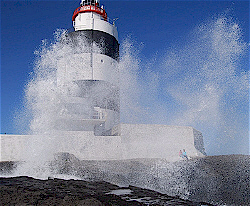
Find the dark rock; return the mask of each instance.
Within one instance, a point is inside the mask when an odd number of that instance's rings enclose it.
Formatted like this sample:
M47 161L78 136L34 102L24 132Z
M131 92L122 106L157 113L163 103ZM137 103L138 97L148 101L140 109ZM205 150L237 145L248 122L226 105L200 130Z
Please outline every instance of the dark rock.
M71 166L72 170L67 166L67 171L71 174L93 181L102 180L120 185L133 185L157 191L172 196L179 196L182 198L197 202L208 202L213 204L246 205L250 205L250 168L250 156L246 155L222 155L220 156L208 156L204 158L199 158L187 161L182 161L171 163L168 162L163 159L137 159L129 160L97 161L89 161L87 160L81 161L73 159Z
M127 201L130 200L151 197L157 198L156 191L169 196L160 195L160 199L174 201L173 196L180 202L180 198L194 202L206 202L217 205L250 205L250 156L246 155L234 155L208 156L204 158L199 158L186 161L186 160L170 163L163 159L143 159L121 160L100 161L88 160L81 161L71 154L67 153L59 153L55 156L55 160L51 162L51 167L52 175L61 174L71 175L86 180L86 184L81 184L76 187L70 184L59 187L51 187L46 194L53 194L59 190L62 190L57 198L63 198L59 195L72 195L76 191L80 190L92 197L96 194L103 198L102 193L107 193L111 190L115 190L119 188L116 184L126 186L133 185L139 188L146 188L149 190L135 189L131 189L131 186L126 189L136 190L136 196L132 197L131 195L119 196ZM60 180L51 178L45 184L53 185ZM34 191L33 185L38 184L29 180L30 184L26 185L30 191ZM115 184L109 187L103 186L102 184L106 185L106 181ZM16 180L16 185L20 184L18 191L22 191L21 183ZM98 190L95 189L101 187L103 192L98 194ZM74 180L74 185L77 183Z
M187 182L188 182L190 194L188 199L194 200L198 199L218 204L241 205L250 205L250 163L250 156L246 155L222 155L220 156L208 156L204 158L195 160L187 168L186 177L188 178Z
M132 186L126 187L120 187L103 181L97 182L89 182L81 180L71 180L53 179L45 180L33 179L32 177L22 177L0 178L0 197L1 205L68 205L66 206L75 205L87 205L91 206L114 205L130 205L134 206L145 205L186 205L195 206L201 205L201 203L197 203L175 197L171 197L157 192L144 189ZM111 192L118 191L119 190L130 190L132 194L115 194ZM202 204L206 206L210 204Z
M6 175L11 174L14 169L16 168L17 164L17 162L11 161L7 161L1 162L0 160L0 174Z

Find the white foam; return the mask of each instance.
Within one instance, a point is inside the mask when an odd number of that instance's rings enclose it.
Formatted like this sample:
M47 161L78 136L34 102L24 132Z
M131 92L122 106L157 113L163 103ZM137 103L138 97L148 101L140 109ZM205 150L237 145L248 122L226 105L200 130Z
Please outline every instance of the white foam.
M122 195L124 195L131 194L133 191L129 189L119 189L117 190L113 190L110 192L105 194L107 194Z

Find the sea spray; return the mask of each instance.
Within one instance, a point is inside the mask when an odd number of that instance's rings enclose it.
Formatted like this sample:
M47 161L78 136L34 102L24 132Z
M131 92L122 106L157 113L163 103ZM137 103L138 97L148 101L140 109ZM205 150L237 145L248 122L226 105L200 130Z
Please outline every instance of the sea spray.
M140 84L139 79L139 73L141 69L141 63L139 57L139 53L138 49L134 47L134 43L130 36L123 40L121 47L121 52L119 65L120 79L120 90L121 96L120 94L121 114L121 122L128 123L138 123L141 119L142 114L143 116L144 110L140 104L140 100L142 93L143 89Z
M189 125L194 127L202 132L205 138L206 148L208 153L216 153L216 150L227 142L226 147L232 147L230 142L237 138L246 141L248 134L248 112L248 92L249 86L248 81L249 73L248 68L244 68L248 59L247 53L248 49L247 43L243 41L243 34L239 24L231 16L223 14L207 22L197 26L188 37L189 40L184 48L178 50L171 56L166 55L166 62L165 67L167 71L178 68L171 77L166 71L165 78L168 78L169 83L165 91L173 97L178 105L181 105L171 120L171 124L185 125ZM247 149L237 148L234 147L234 152L247 152ZM176 63L172 66L170 59ZM178 75L177 82L173 79ZM210 146L209 143L214 142Z
M242 39L242 32L239 25L231 18L227 16L220 16L200 25L188 36L184 46L177 46L172 49L168 50L164 58L155 56L153 61L149 60L145 63L140 60L140 54L130 38L124 40L121 46L121 53L119 65L120 75L121 120L128 123L152 123L186 125L192 126L203 132L208 153L215 152L214 145L220 145L225 140L241 133L243 140L248 131L238 131L242 128L247 128L246 113L238 112L238 108L245 112L248 105L247 99L248 83L248 71L240 68L242 64L242 58L246 58L248 46ZM69 91L77 93L77 88L70 84L65 87L57 87L58 83L56 78L59 61L69 65L73 70L82 69L85 63L82 59L71 58L72 51L72 45L61 43L66 31L58 31L55 35L54 42L50 43L43 41L40 50L36 52L37 56L35 63L34 72L31 76L25 90L26 111L32 114L29 133L36 136L28 141L22 159L27 163L17 170L23 175L28 174L38 176L42 174L46 176L53 174L49 167L49 161L53 160L53 156L57 151L58 147L55 143L55 139L68 137L58 136L55 127L55 122L63 113L62 105ZM90 50L83 40L80 40L82 45L77 50L86 52ZM214 140L215 144L208 145ZM95 49L98 51L98 44Z
M59 30L55 32L54 42L48 43L45 39L40 47L41 48L34 53L37 55L34 68L34 72L30 75L30 79L25 88L25 103L26 111L30 113L32 116L29 123L29 134L31 135L27 140L24 146L24 150L22 156L23 163L18 166L17 171L18 174L26 175L36 177L45 178L54 174L50 167L50 163L54 158L54 154L59 152L58 138L62 140L70 138L66 135L58 134L57 127L57 121L64 116L65 105L70 94L74 94L78 93L78 89L73 83L61 86L57 80L58 71L60 64L67 64L72 67L72 71L83 69L85 62L82 62L81 59L71 58L75 51L72 46L72 43L65 42L66 31ZM77 50L88 52L90 50L84 39L80 39L79 42L81 47ZM69 71L68 80L72 77ZM96 49L98 46L94 46Z
M248 57L249 45L244 40L244 33L241 28L239 23L229 13L219 15L210 19L205 22L198 25L182 40L180 44L175 44L163 54L159 55L155 54L152 59L135 61L138 68L137 69L139 76L135 77L139 90L139 97L134 94L134 98L138 100L138 106L141 112L137 116L137 122L144 123L192 126L203 133L207 154L220 154L222 150L227 153L248 153L248 132L249 82ZM139 58L138 55L133 55L132 58Z

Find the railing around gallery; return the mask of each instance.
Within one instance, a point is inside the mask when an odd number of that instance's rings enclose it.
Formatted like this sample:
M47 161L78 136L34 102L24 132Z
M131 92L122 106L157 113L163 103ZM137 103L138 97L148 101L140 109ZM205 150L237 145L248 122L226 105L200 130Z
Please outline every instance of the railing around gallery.
M111 19L107 17L107 12L106 14L105 9L103 9L97 6L88 5L86 6L82 6L77 8L74 12L72 17L72 21L74 22L76 17L79 13L90 12L94 12L100 14L100 16L103 18L101 19L113 25L115 25L115 21L119 18L113 19Z
M72 17L72 21L74 21L76 17L79 13L89 12L93 12L97 13L101 15L106 22L107 20L107 12L106 14L105 9L103 9L97 6L87 5L86 6L82 6L77 8L74 12Z
M78 112L67 112L69 111L65 112L60 115L62 119L83 120L101 120L105 121L106 119L106 112L104 111L96 111L82 112L76 113Z

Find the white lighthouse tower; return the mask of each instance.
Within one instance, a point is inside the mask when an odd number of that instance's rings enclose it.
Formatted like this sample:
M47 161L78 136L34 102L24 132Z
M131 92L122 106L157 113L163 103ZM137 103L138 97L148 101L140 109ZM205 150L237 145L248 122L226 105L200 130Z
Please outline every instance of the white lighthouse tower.
M16 135L8 134L0 135L0 162L18 161L25 162L27 157L32 156L32 160L38 157L38 163L43 157L47 157L54 153L67 153L72 154L77 158L81 160L113 160L136 159L136 161L142 158L144 163L146 158L152 159L156 158L166 159L168 162L182 160L179 154L180 149L186 149L188 157L203 157L205 153L202 134L198 131L191 127L183 126L148 124L134 124L120 123L119 78L118 64L119 56L119 47L117 30L114 24L110 22L104 9L100 4L99 0L82 0L80 6L74 11L72 19L74 30L61 36L60 43L56 44L55 49L59 49L56 53L60 55L52 58L53 64L56 68L55 74L53 69L48 71L50 76L55 78L51 82L52 87L51 91L53 95L46 95L41 97L48 98L49 109L51 120L53 131L49 131L41 135ZM40 107L40 100L37 106Z
M108 18L105 9L101 6L99 0L82 0L80 6L74 11L72 19L73 23L74 31L66 34L66 36L62 41L62 43L70 46L72 52L69 56L67 62L65 62L65 56L59 63L57 74L57 85L65 90L65 95L61 102L59 114L60 117L56 124L56 128L60 130L87 131L94 131L94 135L115 135L119 134L118 127L120 117L119 90L119 72L117 67L119 55L119 51L118 34L116 26Z

